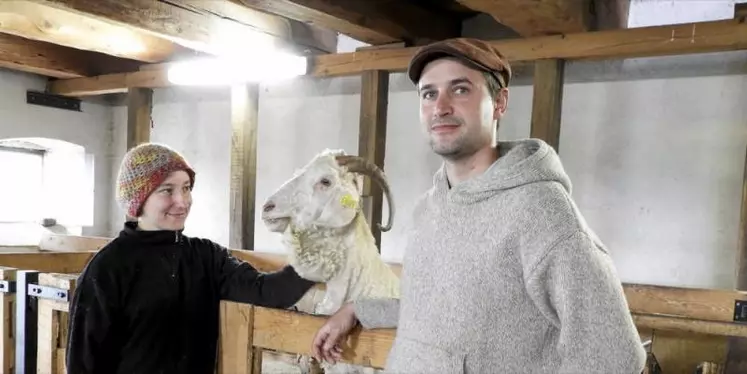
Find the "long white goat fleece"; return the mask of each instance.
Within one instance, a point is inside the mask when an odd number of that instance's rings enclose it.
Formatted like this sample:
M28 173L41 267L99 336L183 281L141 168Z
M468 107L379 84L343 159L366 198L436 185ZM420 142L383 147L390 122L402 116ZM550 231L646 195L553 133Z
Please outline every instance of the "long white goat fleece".
M289 263L304 278L326 283L326 291L323 299L315 308L313 314L330 315L337 311L343 304L363 298L400 298L400 279L381 258L370 230L362 214L358 213L349 226L338 229L314 227L302 231L291 224L283 235L283 241L289 253Z
M483 174L450 188L443 168L434 175L434 185L416 206L413 228L403 261L401 301L380 299L355 302L357 316L365 328L397 327L396 339L388 357L387 373L497 373L570 374L589 373L639 374L644 367L645 353L628 308L621 284L607 250L587 225L570 196L571 184L555 151L541 140L526 139L499 143L501 157Z

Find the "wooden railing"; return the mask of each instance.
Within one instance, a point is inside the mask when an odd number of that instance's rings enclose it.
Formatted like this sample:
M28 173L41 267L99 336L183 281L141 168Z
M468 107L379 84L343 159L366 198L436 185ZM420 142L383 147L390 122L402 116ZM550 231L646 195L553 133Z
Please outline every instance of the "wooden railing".
M1 373L65 373L64 354L66 345L68 304L74 291L76 278L91 258L109 239L68 236L53 236L45 239L40 245L38 253L0 253L0 312L3 323L0 332ZM638 328L659 331L675 331L710 335L747 337L747 293L730 290L697 289L633 284L624 284L625 294L634 320ZM222 301L220 306L221 314L218 373L230 374L260 373L263 352L309 355L313 335L325 321L325 317L307 315L291 311L265 308L229 301ZM344 362L382 369L396 333L395 329L365 330L358 328L350 336L343 348ZM232 254L263 271L272 271L286 265L285 256L243 250L231 250ZM400 270L399 265L391 264L397 274Z

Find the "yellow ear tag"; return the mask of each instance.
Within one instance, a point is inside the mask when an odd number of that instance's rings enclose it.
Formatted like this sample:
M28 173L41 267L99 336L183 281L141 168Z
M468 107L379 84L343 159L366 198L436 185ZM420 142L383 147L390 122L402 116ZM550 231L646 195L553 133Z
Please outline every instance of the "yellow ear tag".
M346 194L342 196L340 200L340 204L344 207L354 209L352 208L356 208L357 204L356 200L350 194Z

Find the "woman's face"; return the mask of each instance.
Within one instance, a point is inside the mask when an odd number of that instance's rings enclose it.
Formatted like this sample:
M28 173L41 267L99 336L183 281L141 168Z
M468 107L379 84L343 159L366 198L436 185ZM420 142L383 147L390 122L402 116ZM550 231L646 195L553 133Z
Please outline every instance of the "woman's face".
M192 204L192 187L189 176L185 171L176 171L169 174L162 184L157 187L144 203L138 225L141 229L150 231L159 230L170 230L174 231L183 229Z

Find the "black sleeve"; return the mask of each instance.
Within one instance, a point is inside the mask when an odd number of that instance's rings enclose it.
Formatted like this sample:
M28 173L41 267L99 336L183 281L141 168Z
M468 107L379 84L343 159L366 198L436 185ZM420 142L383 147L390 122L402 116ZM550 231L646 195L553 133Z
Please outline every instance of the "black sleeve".
M69 320L66 355L66 368L68 373L87 374L111 372L110 365L114 364L118 349L114 341L113 324L116 314L115 307L112 302L117 298L112 274L101 268L99 261L91 261L79 278L69 306Z
M248 263L232 256L227 249L213 242L212 255L221 298L227 300L247 303L259 306L287 309L300 300L303 296L315 283L299 276L291 266L287 266L277 272L263 273L258 271Z

